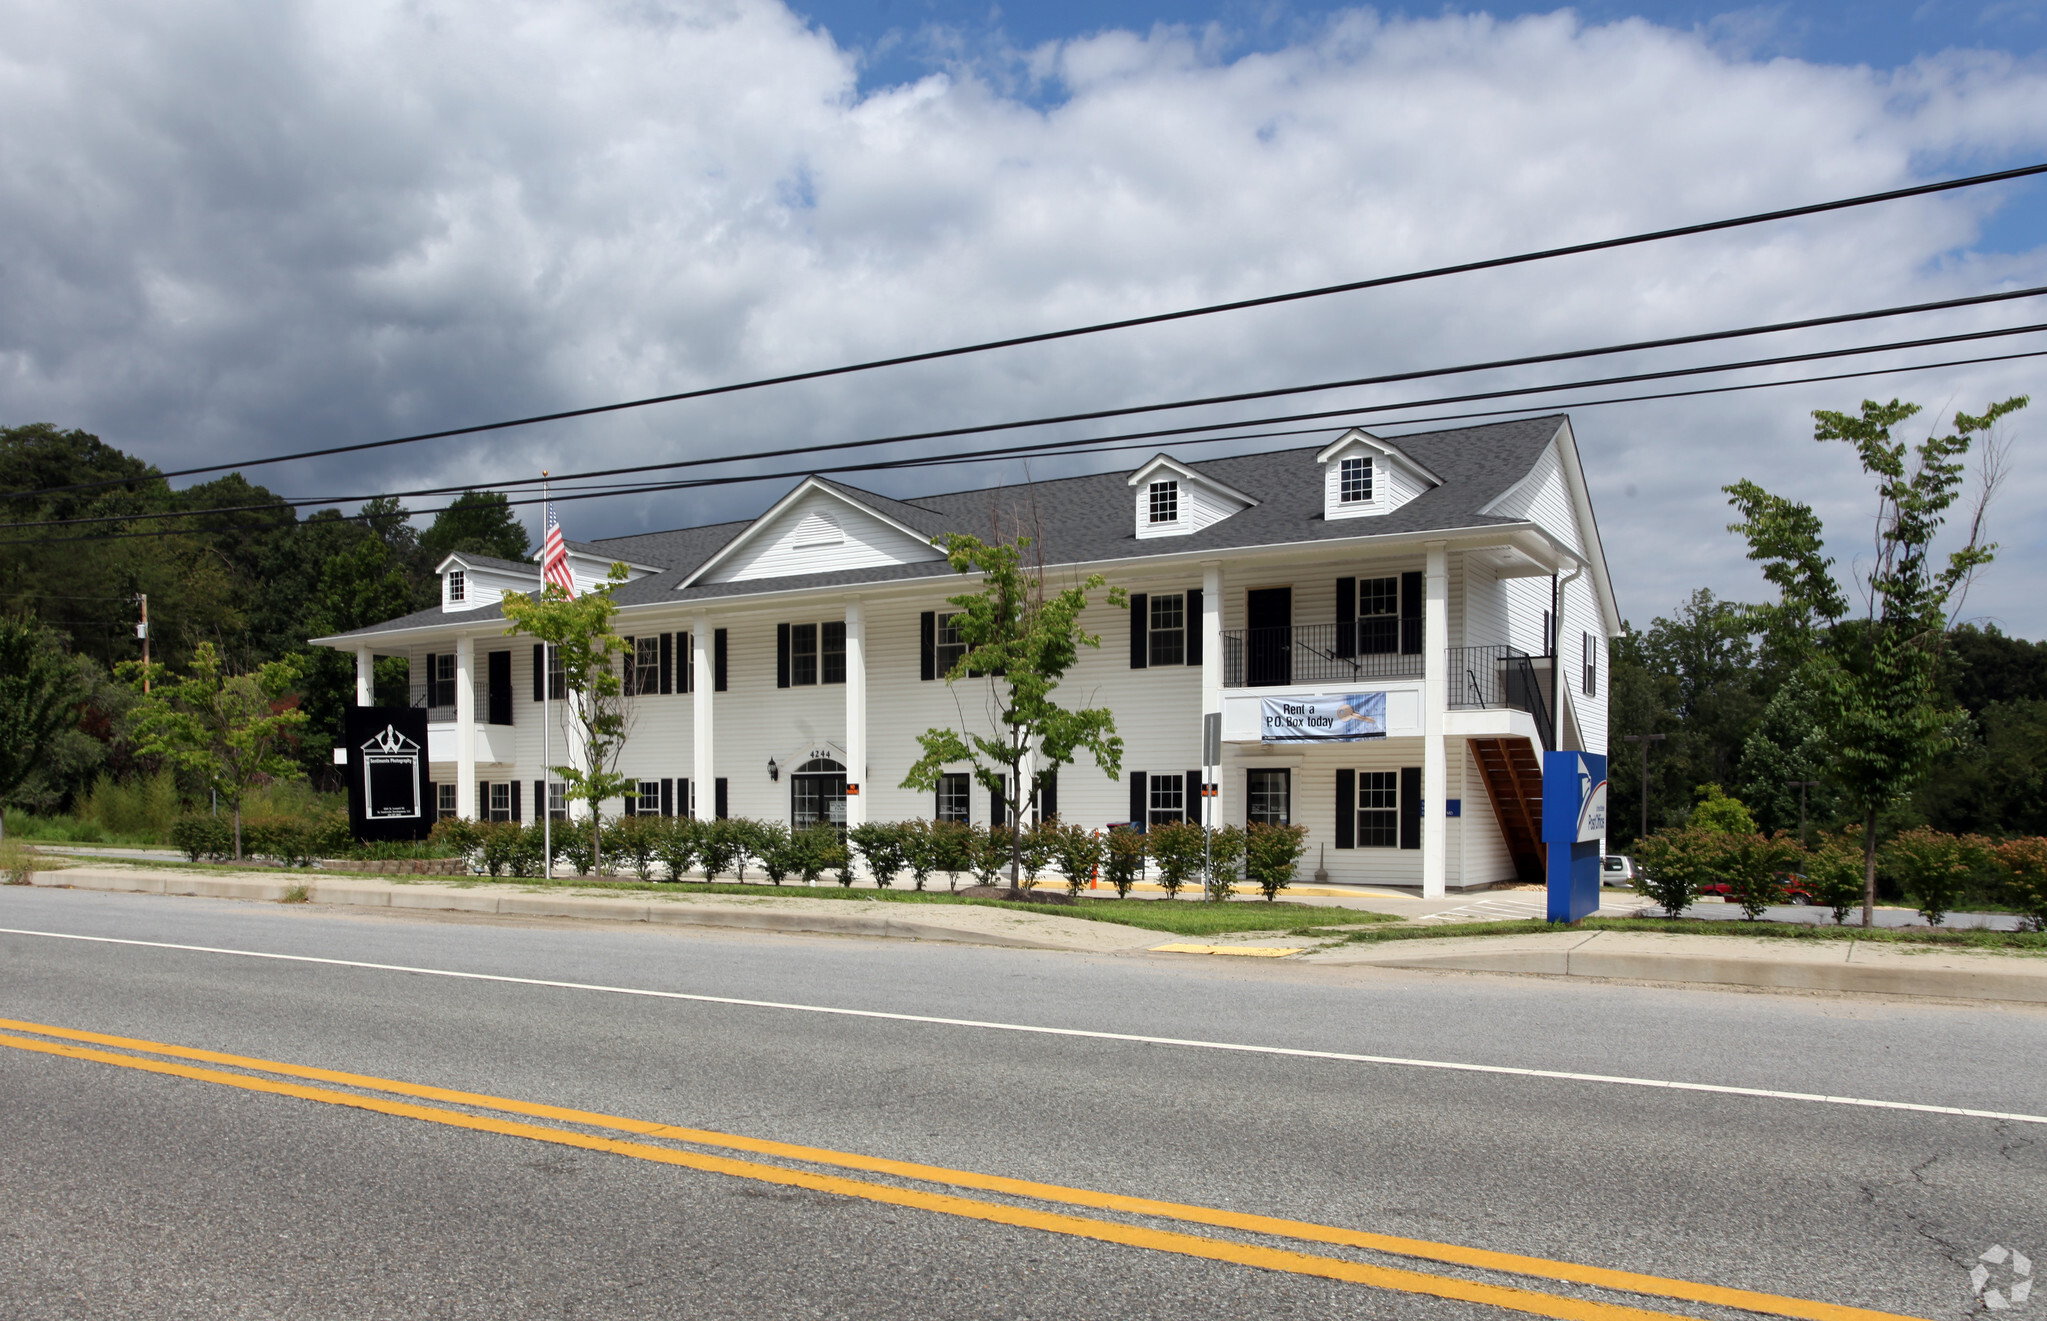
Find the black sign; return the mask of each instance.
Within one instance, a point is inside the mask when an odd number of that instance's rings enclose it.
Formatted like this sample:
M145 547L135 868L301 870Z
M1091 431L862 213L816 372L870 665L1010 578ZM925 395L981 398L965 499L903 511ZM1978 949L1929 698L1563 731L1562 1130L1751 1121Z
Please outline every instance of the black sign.
M427 716L424 708L350 707L346 712L344 743L348 756L348 784L351 826L356 839L366 842L425 839L436 817L428 780Z

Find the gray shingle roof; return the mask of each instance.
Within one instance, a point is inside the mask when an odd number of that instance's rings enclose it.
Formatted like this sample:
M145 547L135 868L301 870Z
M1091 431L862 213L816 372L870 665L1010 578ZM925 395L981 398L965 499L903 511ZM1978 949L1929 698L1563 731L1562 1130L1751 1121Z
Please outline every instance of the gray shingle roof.
M901 501L822 477L821 483L931 537L951 531L1001 535L996 522L1019 511L1037 529L1047 563L1087 563L1137 557L1509 524L1516 521L1478 512L1527 475L1566 419L1561 414L1381 439L1443 480L1389 514L1367 520L1327 521L1322 514L1324 472L1312 456L1346 429L1335 429L1317 446L1185 463L1189 466L1262 502L1193 534L1143 542L1135 536L1130 469L1004 487L948 492ZM678 592L677 585L755 522L746 520L571 544L578 552L661 568L616 590L616 600L626 607L952 575L945 561L725 584L700 584ZM453 616L434 607L341 637L503 618L493 605ZM527 573L532 565L510 565Z

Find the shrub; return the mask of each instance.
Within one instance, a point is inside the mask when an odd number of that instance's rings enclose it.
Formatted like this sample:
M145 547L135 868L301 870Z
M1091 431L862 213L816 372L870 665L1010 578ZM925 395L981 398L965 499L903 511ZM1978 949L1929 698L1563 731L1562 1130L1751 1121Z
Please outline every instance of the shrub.
M1897 834L1882 848L1881 863L1916 902L1918 912L1929 926L1939 926L1959 898L1974 872L1975 855L1987 851L1987 842L1975 837L1960 837L1922 827Z
M319 832L302 819L281 816L244 817L242 825L244 854L269 858L287 867L304 866L313 861L318 854Z
M933 823L918 818L899 823L904 868L910 872L915 891L924 891L932 871L936 869L936 857L932 827Z
M1694 828L1665 829L1636 844L1636 855L1644 871L1637 887L1655 901L1670 917L1678 917L1696 902L1701 886L1717 878L1718 832Z
M518 870L526 848L526 828L515 822L475 822L473 835L476 842L474 865L491 877L526 874Z
M957 878L961 872L973 873L976 865L977 830L969 824L953 821L936 821L930 824L929 834L932 869L944 871L948 877L949 890L957 888Z
M473 856L476 843L474 832L475 823L459 818L438 819L430 829L427 842L429 846L441 851L444 856Z
M671 882L682 882L698 855L701 839L701 824L685 816L666 821L657 841L655 856L666 872L666 879Z
M1305 851L1307 828L1300 825L1271 825L1254 822L1246 831L1246 870L1250 880L1257 884L1268 902L1274 901L1279 893L1293 882L1299 862Z
M1727 795L1718 783L1701 785L1697 792L1701 801L1692 809L1688 825L1691 829L1720 834L1753 835L1760 833L1759 828L1746 806L1740 800Z
M1119 899L1127 899L1132 887L1143 873L1149 850L1147 835L1123 825L1113 825L1104 840L1102 875L1114 889Z
M1784 885L1780 875L1798 865L1802 854L1794 840L1782 835L1772 838L1759 833L1751 835L1727 834L1721 839L1715 864L1718 876L1730 886L1730 896L1742 907L1746 920L1757 920L1768 907L1784 900Z
M554 839L561 859L579 876L588 876L596 863L591 821L558 821L554 826Z
M776 822L755 822L753 846L768 879L776 886L780 886L788 875L796 870L789 829Z
M823 828L830 830L832 841L827 850L828 864L833 871L837 882L843 888L850 889L855 882L854 852L845 837L834 827L828 825Z
M707 883L717 874L735 871L746 855L741 833L745 823L728 818L699 822L697 845L698 854Z
M791 873L801 876L806 885L814 886L822 874L833 867L843 849L835 828L824 824L814 824L791 833L788 854Z
M544 872L544 857L546 849L546 837L542 822L534 822L513 827L514 836L508 849L507 865L511 876L525 878L540 877Z
M1243 830L1232 824L1209 831L1207 855L1208 863L1205 896L1209 901L1222 902L1234 897L1234 884L1240 877L1246 850L1246 838Z
M1155 825L1149 830L1151 854L1158 864L1160 883L1170 898L1203 871L1205 841L1201 826L1182 821Z
M2021 912L2021 927L2032 932L2047 931L2047 838L2031 837L2009 840L1997 846L1995 855L2007 878L2005 890L2007 901Z
M1010 831L1006 828L992 825L985 830L975 829L972 867L977 885L984 886L996 885L1009 865L1011 856Z
M160 841L168 838L181 813L180 797L174 775L166 769L151 776L137 777L124 784L102 772L77 808L79 819L95 823L110 836Z
M853 828L849 833L850 845L866 863L877 886L881 888L890 888L897 873L902 869L904 862L903 834L901 827L891 823L867 822Z
M1097 834L1079 825L1054 827L1054 864L1065 880L1069 894L1077 897L1094 877L1102 862L1105 851L1103 842Z
M1039 820L1021 834L1021 857L1022 873L1020 884L1026 889L1033 888L1053 866L1059 844L1059 826L1054 820Z
M623 860L641 882L653 881L658 851L665 821L657 816L635 814L619 817L606 833L607 852L614 858Z
M186 854L191 862L224 860L232 856L234 844L231 824L225 820L208 814L193 814L181 818L171 826L170 836L174 845Z
M1864 894L1865 864L1860 848L1850 847L1838 840L1826 840L1808 854L1805 864L1806 883L1817 903L1831 910L1836 925L1844 925L1849 912L1860 904Z
M31 883L39 856L32 846L16 840L0 840L0 883L13 886L24 886Z
M732 865L735 880L743 883L746 866L756 857L759 823L750 819L732 818L722 826L730 834Z

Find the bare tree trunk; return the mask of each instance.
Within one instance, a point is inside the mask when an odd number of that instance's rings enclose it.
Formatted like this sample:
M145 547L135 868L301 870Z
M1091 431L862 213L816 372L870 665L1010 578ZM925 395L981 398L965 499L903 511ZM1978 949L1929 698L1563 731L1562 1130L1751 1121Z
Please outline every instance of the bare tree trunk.
M1873 806L1866 812L1864 841L1865 883L1861 925L1866 928L1873 926L1873 911L1876 895L1876 874L1877 870L1876 843L1877 809Z
M601 879L603 872L601 842L600 815L597 804L593 801L591 807L593 858L593 875Z

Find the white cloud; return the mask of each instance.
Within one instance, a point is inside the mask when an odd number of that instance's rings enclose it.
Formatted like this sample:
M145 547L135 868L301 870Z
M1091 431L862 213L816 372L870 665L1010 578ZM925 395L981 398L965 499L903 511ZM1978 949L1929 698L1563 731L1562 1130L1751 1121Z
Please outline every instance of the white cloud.
M860 96L857 59L774 3L94 3L53 7L12 0L0 19L0 417L84 426L168 466L495 418L1460 260L1881 188L2024 156L2047 146L2047 68L1997 55L1956 51L1889 72L1744 58L1736 44L1634 21L1587 28L1567 13L1503 23L1476 16L1393 23L1353 11L1290 47L1232 58L1215 32L1106 33ZM1994 198L1969 194L1646 249L496 438L258 477L292 493L386 488L938 426L1487 358L2045 283L2047 252L1973 253ZM2041 378L2023 365L1583 412L1577 420L1627 614L1642 622L1698 583L1739 595L1761 590L1728 534L1720 484L1748 474L1814 503L1854 536L1867 504L1844 449L1814 446L1804 411L1881 393L1975 406ZM1975 602L2021 632L2047 634L2036 592L2047 481L2037 473L2042 417L2019 415L2015 479L1998 512L2007 554ZM582 536L733 516L733 494L637 498L570 515ZM2042 319L2018 305L1944 319L1954 329ZM875 483L902 493L976 479L950 468ZM1798 338L1803 347L1898 336L1880 326Z

